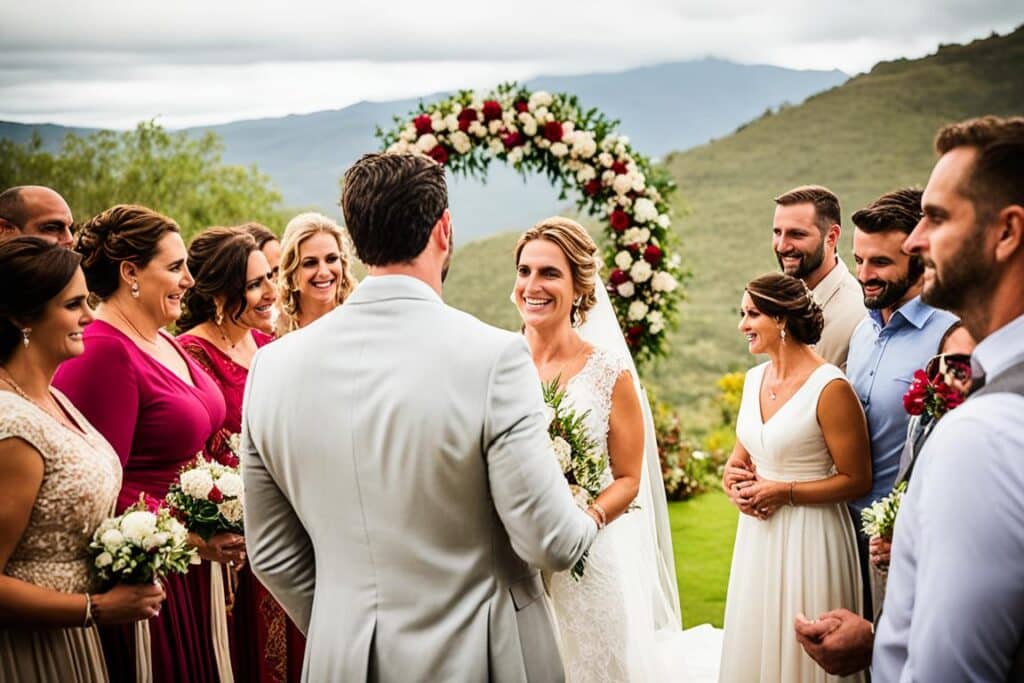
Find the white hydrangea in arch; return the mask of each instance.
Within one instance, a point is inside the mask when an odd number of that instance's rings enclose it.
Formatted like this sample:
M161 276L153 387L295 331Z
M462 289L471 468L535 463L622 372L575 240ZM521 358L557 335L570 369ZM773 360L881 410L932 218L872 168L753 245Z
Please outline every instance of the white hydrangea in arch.
M466 90L441 101L421 105L405 119L397 116L392 130L376 129L386 152L425 154L458 175L485 178L490 161L497 159L512 165L519 173L543 173L559 190L563 199L573 193L579 209L599 218L606 224L603 277L629 349L638 362L666 353L665 338L669 327L675 322L686 273L680 268L680 257L672 252L668 197L676 187L663 169L655 169L647 158L633 150L627 137L617 134L616 123L594 109L582 110L574 95L531 91L511 82L484 94Z

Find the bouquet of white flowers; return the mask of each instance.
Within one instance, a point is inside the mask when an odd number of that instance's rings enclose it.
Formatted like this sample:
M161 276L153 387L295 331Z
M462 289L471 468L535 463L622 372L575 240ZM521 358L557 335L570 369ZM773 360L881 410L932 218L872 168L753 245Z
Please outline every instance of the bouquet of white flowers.
M868 537L878 537L891 540L894 526L902 498L906 489L906 481L897 485L889 495L874 502L861 511L862 529Z
M218 533L228 533L243 534L243 484L238 467L230 467L217 462L208 461L199 453L193 462L181 470L178 478L169 489L165 500L171 509L172 514L183 522L187 528L207 541Z
M552 441L552 448L568 484L574 500L581 509L586 509L596 498L603 488L602 477L607 468L607 458L600 451L586 430L585 419L589 412L578 413L564 405L565 391L559 389L559 377L542 386L544 399L549 409L550 421L548 431ZM583 574L587 552L571 570L572 576L579 581Z
M122 515L106 519L97 529L89 546L95 575L104 583L116 582L134 584L149 583L169 573L185 574L196 555L196 550L188 545L186 529L158 500L141 493L139 501L130 507Z

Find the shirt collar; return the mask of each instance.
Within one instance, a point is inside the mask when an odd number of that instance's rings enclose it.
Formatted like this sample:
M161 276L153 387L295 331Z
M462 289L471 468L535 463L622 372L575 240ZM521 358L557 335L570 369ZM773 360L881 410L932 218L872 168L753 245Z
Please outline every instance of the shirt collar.
M1024 314L995 331L978 344L972 355L972 369L975 374L985 375L987 382L991 382L998 375L1024 359L1024 346L1019 342L1024 336Z
M894 312L889 321L889 326L893 326L895 321L902 319L918 329L923 328L934 312L934 308L922 302L919 296L915 296ZM881 311L872 309L867 313L878 330L886 326L883 322Z
M811 290L816 301L823 303L828 301L840 287L844 278L849 272L842 260L837 255L835 264L831 271Z

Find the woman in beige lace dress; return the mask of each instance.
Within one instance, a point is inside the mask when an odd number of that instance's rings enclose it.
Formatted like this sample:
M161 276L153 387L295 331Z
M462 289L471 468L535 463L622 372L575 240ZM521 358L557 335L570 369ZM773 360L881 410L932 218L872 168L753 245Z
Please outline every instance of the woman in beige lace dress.
M121 465L111 446L49 382L59 363L83 352L82 328L92 320L78 255L38 238L20 237L0 244L0 683L19 681L104 681L108 679L95 623L127 623L150 617L158 611L164 595L160 586L117 586L105 593L91 593L88 542L99 523L112 513L121 481Z

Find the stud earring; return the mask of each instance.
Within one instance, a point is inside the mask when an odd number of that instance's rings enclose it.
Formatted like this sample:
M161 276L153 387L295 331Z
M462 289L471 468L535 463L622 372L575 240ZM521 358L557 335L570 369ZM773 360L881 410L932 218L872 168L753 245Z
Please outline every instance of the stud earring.
M28 348L30 344L30 335L33 328L26 327L21 330L23 339L23 347Z
M133 279L131 283L130 289L130 293L133 298L139 298L140 294L140 288L137 280Z

